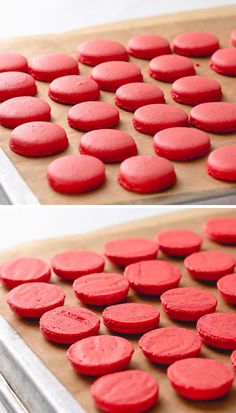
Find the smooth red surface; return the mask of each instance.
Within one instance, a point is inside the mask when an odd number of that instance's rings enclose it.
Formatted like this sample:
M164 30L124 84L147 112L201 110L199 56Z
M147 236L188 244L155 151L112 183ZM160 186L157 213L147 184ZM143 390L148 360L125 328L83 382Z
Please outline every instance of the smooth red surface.
M131 360L134 349L131 343L124 338L110 335L97 335L99 336L88 337L73 344L67 351L67 356L73 368L80 373L91 376L99 376L119 371L126 368Z
M11 98L1 104L0 109L0 124L8 128L14 128L24 123L35 121L49 121L51 117L51 109L48 103L41 99L35 97L27 96L21 96L19 97Z
M120 167L117 178L119 183L126 189L133 192L144 193L153 193L161 191L165 189L174 185L176 181L176 175L174 167L170 161L161 157L152 155L140 155L138 156L131 157L123 161Z
M10 149L20 155L30 157L38 157L51 155L55 154L64 150L68 147L68 139L65 130L60 126L54 123L49 122L37 121L25 123L17 127L11 132L9 140L9 145Z
M226 48L217 50L212 56L209 64L210 64L211 69L220 74L230 76L236 76L236 49L233 47L229 48Z
M236 244L236 218L230 217L222 217L218 218L215 218L207 220L204 224L204 230L207 236L209 237L216 242L224 244L229 244L233 245Z
M148 304L134 303L123 303L107 307L103 312L102 316L104 325L111 330L123 334L142 334L155 328L159 327L160 313L155 307Z
M213 53L220 47L218 38L215 35L208 32L186 32L179 35L174 39L173 44L173 48L175 53L185 56L200 57L210 56Z
M71 105L77 104L86 101L94 101L100 98L100 91L97 83L90 78L78 75L69 75L67 76L63 76L53 80L49 87L49 93L50 98L60 103Z
M171 49L168 41L164 37L156 35L152 35L146 34L148 35L141 35L135 36L130 39L128 43L127 49L129 54L137 58L144 59L148 60L160 55L163 55L171 53Z
M197 330L200 336L204 342L211 347L219 349L228 350L234 350L236 347L236 314L228 312L217 312L205 315L198 320L197 326Z
M226 146L220 147L211 152L208 158L207 165L207 171L209 175L216 179L226 181L232 181L232 182L236 181L236 145L230 145Z
M233 365L235 371L236 369L236 350L234 350L231 355L231 361Z
M153 330L143 335L138 344L141 349L146 357L152 362L165 365L169 365L175 362L175 361L191 357L196 357L199 355L201 348L201 340L198 335L194 332L190 330L184 328L174 327L165 327Z
M156 240L162 252L168 255L176 257L185 257L195 252L199 251L202 242L202 238L196 232L188 230L168 230L160 233L156 235Z
M174 389L183 397L192 400L213 400L225 396L230 390L232 386L234 377L232 370L219 361L205 358L191 358L183 360L177 361L168 368L167 373L169 379Z
M210 102L206 103L203 103L196 106L191 110L190 115L190 122L193 126L206 131L216 133L227 133L232 132L236 130L236 104L228 102Z
M126 132L114 129L101 129L97 130L91 131L83 135L79 143L79 147L80 153L90 155L96 157L102 161L107 163L120 162L124 160L129 157L137 155L137 146L132 136L127 133Z
M49 340L57 343L66 344L72 344L81 339L98 334L100 327L100 321L96 314L88 309L75 306L61 306L63 307L58 307L43 314L43 315L40 319L40 329L44 336Z
M80 301L88 305L98 306L102 306L114 304L118 303L122 301L127 297L129 289L129 284L126 278L119 274L104 272L99 273L95 273L80 277L74 281L73 285L73 289L76 296Z
M126 266L133 263L143 260L148 259L156 259L158 251L158 246L156 242L143 238L123 238L125 239L120 239L109 241L104 245L104 253L107 258L114 264L121 266Z
M219 279L217 283L217 287L220 293L224 300L233 305L236 305L236 275L235 273L233 274L229 274Z
M181 279L181 275L178 267L171 263L165 261L159 260L147 260L145 261L140 261L136 263L128 265L125 269L124 275L128 280L132 288L139 293L154 296L159 295L171 288L177 287Z
M68 113L68 122L71 127L83 131L88 131L98 129L111 128L114 126L116 126L119 121L119 112L116 107L108 103L99 101L92 101L88 102L83 102L76 105L71 108Z
M120 43L113 40L101 39L92 39L81 43L77 49L77 56L79 61L84 64L92 66L95 66L101 63L109 61L128 61L129 57L127 52L124 46Z
M149 75L155 79L165 82L170 83L174 82L176 80L185 76L190 76L195 74L194 64L191 59L187 57L175 55L164 55L153 58L149 64L148 71Z
M129 83L122 86L117 89L115 97L115 101L116 105L127 111L136 111L139 107L144 106L150 104L161 103L165 103L165 100L163 92L158 86L149 83L139 82Z
M6 100L12 98L19 96L34 96L37 92L37 87L33 78L33 77L26 73L14 71L9 72L4 72L0 73L0 100L1 102Z
M53 284L41 282L28 282L14 288L8 293L7 298L7 302L11 310L19 316L23 317L32 318L38 318L42 316L44 312L48 311L59 306L63 306L65 299L65 295L62 289L58 286Z
M79 155L71 154L56 159L49 164L47 172L47 178L49 183L54 190L64 193L71 193L71 194L87 192L97 188L102 185L105 179L105 168L102 162L98 159L94 157L86 155Z
M221 86L219 82L212 78L205 76L201 76L195 75L181 78L175 81L172 86L170 94L172 98L179 103L184 104L195 106L201 103L209 102L213 102L221 100L222 94Z
M51 273L49 265L43 260L31 257L22 257L13 259L5 263L0 266L0 278L3 285L8 288L13 288L21 284L28 282L45 282L49 281Z
M22 55L18 53L12 52L1 52L0 55L0 73L3 72L17 71L22 72L28 72L28 63L26 58Z
M137 82L142 82L143 78L142 74L138 66L133 63L129 62L115 61L108 62L102 63L94 67L91 72L91 76L98 84L101 89L107 91L114 92L121 86L128 83Z
M186 321L196 321L202 316L208 313L214 312L216 308L217 304L217 300L215 296L211 293L199 288L187 287L183 287L179 288L175 288L167 291L161 295L161 300L162 308L169 317L175 320Z
M157 382L151 374L140 370L129 370L122 372L114 373L101 377L94 382L92 386L92 396L97 407L105 412L116 413L144 413L154 406L158 398L159 387Z
M79 74L79 70L78 65L75 59L68 55L61 53L50 53L38 56L32 59L29 64L29 73L36 79L45 82L50 82L55 79L62 76L69 75L75 75Z

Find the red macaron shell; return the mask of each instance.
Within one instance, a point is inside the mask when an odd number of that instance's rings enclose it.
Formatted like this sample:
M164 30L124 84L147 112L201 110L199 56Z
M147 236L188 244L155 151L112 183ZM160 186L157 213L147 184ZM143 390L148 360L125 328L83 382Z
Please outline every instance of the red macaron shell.
M48 94L51 99L57 102L64 104L73 105L86 101L94 101L100 98L100 90L96 82L90 78L78 75L67 75L69 76L64 76L54 79L50 85Z
M153 296L160 295L171 288L177 287L179 283L181 278L181 274L177 266L171 263L165 261L157 260L147 260L128 265L125 269L124 275L128 280L132 288L139 293L148 295Z
M192 322L198 320L202 316L206 314L214 312L216 308L217 304L217 299L213 294L203 290L199 288L185 287L180 288L175 288L167 291L161 295L161 301L162 307L166 314L171 318L175 320L186 321Z
M213 240L214 241L219 243L232 245L236 244L236 218L232 217L221 217L219 218L215 218L207 220L204 224L204 230L207 236Z
M210 102L206 103L203 103L196 106L191 110L190 115L190 123L195 127L209 132L218 133L228 133L232 132L236 130L236 104L228 102Z
M145 35L139 35L131 38L128 43L127 50L130 55L140 59L144 59L148 60L160 55L163 55L171 53L171 49L168 41L164 37L156 35L151 35L147 34Z
M146 105L136 110L132 121L135 129L142 133L150 135L154 135L158 132L169 127L188 126L188 115L184 110L179 107L173 105L165 104L149 104L151 105Z
M236 370L236 350L234 350L231 355L231 361L233 365L235 372Z
M120 239L109 241L104 245L104 253L107 258L114 264L120 266L126 266L133 263L143 260L152 259L156 259L158 251L158 246L156 242L143 238L123 238L125 239Z
M50 310L59 306L63 306L65 299L65 295L62 289L58 286L53 284L41 282L35 282L31 283L29 282L18 286L14 288L8 293L7 298L7 302L11 310L19 316L23 317L32 318L38 318L42 316L45 312Z
M118 304L108 307L104 310L102 315L105 326L111 330L118 333L125 334L142 334L146 332L154 329L159 326L160 314L158 310L155 307L148 304L134 303L125 303L121 304Z
M84 64L92 66L95 66L101 63L109 61L128 61L129 57L127 52L124 46L120 43L113 40L101 39L92 39L81 43L77 49L77 56L79 61Z
M139 155L137 156L131 157L122 162L119 172L117 177L119 184L129 191L141 193L153 193L161 191L165 189L174 185L176 181L176 174L173 166L171 162L163 158L158 156L148 155Z
M10 149L20 155L30 157L38 157L52 155L60 152L64 150L68 147L68 139L65 130L60 126L54 123L40 121L36 121L32 122L25 123L17 127L11 132L9 140L9 145Z
M28 63L26 58L22 55L18 53L12 52L1 52L0 55L0 73L3 72L17 71L20 72L28 72Z
M79 340L87 337L96 335L99 333L100 325L100 321L96 314L88 309L75 306L62 306L46 312L40 319L40 329L43 335L49 340L57 343L66 344L72 344Z
M68 55L61 53L50 53L48 54L44 54L37 57L33 58L29 64L29 73L36 79L45 82L50 82L55 79L62 76L69 75L75 75L79 74L79 70L78 65L75 59Z
M79 250L69 250L57 254L52 257L51 261L51 265L54 272L61 278L67 280L74 280L77 278L88 274L102 272L104 268L105 261L102 255L96 253L91 251Z
M33 77L26 73L20 72L13 71L9 72L4 72L0 73L0 101L2 102L9 99L19 96L34 96L37 92L37 87L33 78Z
M233 46L236 46L236 29L232 31L231 34L230 39Z
M174 39L173 44L173 48L175 53L185 56L200 57L210 56L213 53L219 48L219 42L218 38L214 35L208 32L199 32L186 32L179 35Z
M95 273L80 277L74 281L73 288L74 292L76 296L79 300L87 305L97 306L101 306L110 305L118 303L122 301L127 297L129 289L129 285L128 280L119 274L113 273L107 273Z
M217 283L217 287L220 293L224 300L233 305L236 305L236 275L235 273L233 274L229 274L219 279Z
M127 370L129 371L118 372L103 376L97 379L92 386L92 396L97 407L104 412L115 413L143 413L149 411L155 404L158 398L159 388L158 384L154 377L147 372L140 370Z
M21 257L9 261L5 263L0 266L0 275L1 283L7 288L13 288L21 284L31 282L48 282L50 278L51 273L49 265L44 261L40 259L29 257Z
M198 335L194 332L185 328L171 327L158 328L160 329L153 330L143 335L139 342L139 346L146 357L152 362L165 365L169 365L175 362L175 361L191 357L197 357L201 350L201 340Z
M185 258L184 264L190 275L194 278L205 281L216 281L225 275L232 273L234 269L235 265L235 261L233 257L227 253L219 251L201 251L192 254Z
M129 83L122 86L117 89L115 97L115 101L116 105L127 111L135 112L139 107L144 106L150 104L161 103L165 103L165 100L163 92L160 88L152 84L148 83L140 82L134 83Z
M218 81L206 76L201 76L195 75L181 78L177 80L173 83L172 88L170 93L172 98L179 103L183 104L192 105L192 106L207 102L213 102L221 100L222 94L221 86Z
M87 192L99 187L105 182L105 168L102 162L98 159L94 157L86 155L78 155L72 154L58 158L49 164L47 172L47 178L49 183L53 189L59 192L75 194Z
M131 360L134 349L131 343L124 338L110 335L99 335L97 336L87 337L73 344L67 351L67 356L74 369L79 373L91 376L100 376L122 370L126 368Z
M24 123L35 121L50 121L51 115L51 109L48 103L41 99L35 97L27 96L22 96L18 97L12 98L4 102L0 106L0 124L8 128L14 128Z
M224 146L218 148L211 152L208 158L207 165L207 170L208 174L214 178L219 180L235 182L236 180L236 145Z
M127 158L137 155L137 146L134 140L130 135L123 131L112 129L101 129L99 130L91 131L83 135L80 141L79 146L80 153L89 155L94 156L104 162L107 163L121 162Z
M119 121L119 113L118 109L114 106L108 103L99 101L90 101L88 102L83 102L76 105L71 108L68 113L68 122L71 127L83 131L88 131L98 129L111 128L114 126L116 126Z
M206 155L209 151L211 144L209 136L204 132L200 130L192 128L186 127L174 127L165 129L157 133L154 137L153 143L153 147L156 153L160 156L170 160L181 161L189 161Z
M96 81L101 89L105 91L115 92L119 87L125 84L135 82L142 82L143 78L142 74L138 66L133 63L129 62L117 61L108 62L102 63L98 65L92 69L91 74L92 79Z
M236 76L236 50L233 46L232 48L226 48L217 50L212 56L210 62L210 66L212 70L223 75L232 76Z
M194 64L191 59L183 56L173 55L165 55L156 57L149 62L148 72L150 76L157 80L168 83L171 83L182 77L187 76L195 75L195 71Z
M234 377L233 371L218 360L203 358L190 358L177 361L170 366L167 371L167 374L171 384L178 394L185 398L192 400L210 400L217 399L226 395L230 390L232 386Z
M204 343L214 348L226 350L232 350L236 349L236 314L228 312L215 312L217 313L208 314L202 317L198 321L197 326L197 330Z
M160 233L156 235L156 240L162 252L168 255L176 257L185 257L195 252L199 251L202 242L202 238L198 234L193 231L187 230L168 230Z

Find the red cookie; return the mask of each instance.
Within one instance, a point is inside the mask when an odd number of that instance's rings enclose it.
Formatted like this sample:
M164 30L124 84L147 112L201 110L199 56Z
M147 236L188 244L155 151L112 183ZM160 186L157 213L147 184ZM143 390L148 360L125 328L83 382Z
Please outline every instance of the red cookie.
M213 240L214 241L219 243L232 245L236 244L236 218L230 217L222 217L220 218L215 218L207 220L204 225L204 230L207 236Z
M159 80L163 82L171 83L180 78L186 76L190 76L195 74L195 70L193 62L188 58L183 56L173 55L165 55L156 57L150 61L149 65L148 70L149 75L155 79Z
M57 102L65 104L72 105L80 103L86 101L94 101L100 98L100 91L97 83L93 80L87 77L76 75L69 75L67 76L63 76L53 80L50 85L48 95L49 93L50 98Z
M127 371L114 373L101 377L94 382L92 386L92 396L97 407L104 412L117 413L144 413L153 407L158 399L159 387L157 382L152 375L144 371L138 370L129 370Z
M144 106L150 104L161 103L165 103L165 99L162 90L158 87L152 84L141 82L134 83L129 83L122 86L117 89L115 97L115 104L125 110L133 112L139 108L139 107Z
M232 256L224 252L216 251L201 251L192 254L185 259L184 264L189 273L192 277L200 280L211 281L216 281L223 276L233 272L235 265L235 261Z
M0 73L3 72L17 71L20 72L28 72L28 63L26 58L22 55L18 53L10 52L1 52L0 55Z
M211 102L207 103L203 103L194 107L190 113L190 123L194 126L198 128L209 132L218 133L227 133L232 132L236 130L236 104L227 102Z
M196 159L205 155L209 152L210 146L211 144L209 136L204 132L193 128L185 127L174 127L165 129L159 132L154 136L153 145L155 152L160 156L170 160L181 161L189 161L193 159Z
M125 338L108 335L99 335L97 336L87 337L73 344L67 351L67 356L74 369L80 373L91 376L100 376L122 370L126 368L130 362L134 349L131 343L127 340Z
M49 164L47 172L47 178L49 183L53 189L59 192L75 194L87 192L99 187L105 182L105 168L102 162L98 159L94 157L86 155L78 155L72 154L58 158Z
M219 279L217 283L217 287L222 297L229 303L233 305L236 305L236 274L229 274Z
M63 306L65 299L65 295L62 289L56 285L42 282L29 282L24 284L20 285L14 288L8 293L7 298L7 302L11 310L19 316L23 317L32 318L38 318L42 316L45 312L55 308L59 306Z
M33 58L29 64L29 73L36 79L45 82L50 82L55 79L62 76L69 75L77 75L79 72L78 64L74 58L68 55L61 53L49 53Z
M213 53L220 47L218 38L214 35L210 33L206 32L186 32L179 35L174 39L173 44L173 48L175 53L185 56L200 57L210 56Z
M210 66L212 70L223 75L232 76L236 76L236 49L234 48L223 48L225 49L220 49L215 52L212 56L210 62Z
M128 265L125 269L124 276L126 276L132 288L139 293L153 296L160 295L167 290L171 288L177 287L181 279L181 275L179 269L174 265L168 262L159 260L147 260Z
M160 329L153 330L143 335L138 344L141 349L146 357L152 362L160 364L169 365L175 362L175 361L191 357L197 357L201 350L201 340L198 335L194 332L185 328L171 327L158 328Z
M118 303L122 301L127 297L129 289L129 284L126 278L119 274L111 273L107 273L95 273L84 276L79 278L74 281L73 285L73 289L76 296L79 300L87 305L98 306L102 306L114 304Z
M99 86L102 90L114 92L121 86L128 83L137 82L142 82L143 78L142 74L138 66L133 63L120 61L113 61L109 62L102 63L93 68L91 73L91 77L97 82Z
M168 368L167 374L171 384L176 391L183 397L192 400L210 400L217 399L224 396L229 392L232 386L234 377L232 370L225 366L224 364L217 360L202 358L191 358L177 361Z
M234 350L231 355L231 361L233 365L235 371L236 369L236 350Z
M142 133L150 135L154 135L158 132L164 129L172 127L183 126L188 126L188 116L186 112L182 109L176 106L167 104L152 104L141 107L135 111L134 116L132 122L135 129Z
M51 155L55 154L64 150L68 147L68 139L65 130L60 126L54 123L49 122L37 121L25 123L17 127L11 132L9 140L9 145L10 149L20 155L30 157L38 157Z
M198 321L197 326L197 330L200 336L205 343L211 347L219 349L228 350L232 350L236 349L236 314L227 312L215 312L217 313L208 314L202 317Z
M47 312L40 318L40 329L44 336L49 340L57 343L66 344L72 344L81 339L98 334L100 327L100 321L95 313L87 309L76 306L61 306Z
M174 185L176 181L176 176L174 168L171 162L161 157L150 155L138 155L125 160L121 164L117 179L121 186L128 190L133 192L144 193L153 193L161 191Z
M217 304L217 299L213 294L198 288L183 287L181 288L175 288L167 291L161 295L161 301L162 307L166 314L171 318L175 320L184 321L190 321L190 322L198 320L202 316L206 314L214 312L216 308Z
M209 175L218 180L231 181L233 182L236 181L236 144L231 146L226 146L220 147L211 152L208 158L207 165L207 171Z
M111 128L116 125L119 121L119 112L116 107L108 103L99 101L91 101L89 102L83 102L76 105L71 108L68 113L68 122L71 127L83 131L88 131L98 129Z
M120 239L107 242L104 246L104 253L107 258L114 264L120 266L126 266L133 263L143 260L152 259L156 259L158 251L158 246L156 242L143 238L126 238L124 239Z
M80 277L88 274L102 272L104 268L105 261L102 255L96 253L91 251L79 250L69 250L57 254L52 257L51 261L51 265L54 272L61 278L67 280L74 280Z
M139 35L134 37L129 40L127 49L129 54L137 58L144 59L148 60L160 55L163 55L171 53L171 49L169 44L167 40L161 36L155 35Z
M111 330L123 334L142 334L153 329L158 327L160 318L160 314L158 310L153 306L147 304L135 303L122 303L124 304L119 304L108 307L104 310L102 315L105 326Z
M230 35L231 42L233 46L236 46L236 29L231 32L231 37Z
M1 104L0 109L0 124L8 128L14 128L24 123L35 121L49 121L51 117L51 109L48 103L41 99L35 97L27 96L14 97L16 98L9 99Z
M221 100L222 94L221 85L215 80L209 77L205 76L199 76L195 75L181 78L175 81L172 86L171 93L172 98L179 103L183 104L192 105L192 106L207 102L213 102Z
M80 153L89 155L94 156L102 161L106 163L120 162L124 160L129 157L137 155L137 146L134 140L130 135L123 131L112 129L101 129L97 130L91 131L83 135L80 140L79 147Z
M37 92L37 87L33 78L33 77L26 73L20 72L12 71L10 72L6 72L0 73L0 100L1 102L6 100L12 98L19 96L34 96Z
M120 43L112 40L100 39L89 40L81 43L77 49L77 56L79 61L84 64L92 66L95 66L101 63L109 61L128 61L129 57L127 52L124 46Z
M5 287L10 289L15 287L21 284L31 282L48 282L50 278L51 273L50 268L47 263L40 259L29 257L21 257L9 261L1 265L0 270L0 278L2 283Z
M188 230L171 230L167 231L164 231L156 235L156 240L162 252L168 255L176 257L185 257L195 252L199 251L202 242L202 238L196 233L192 231Z

